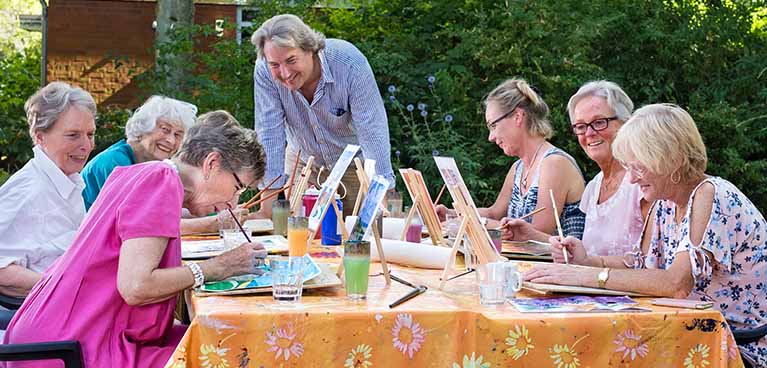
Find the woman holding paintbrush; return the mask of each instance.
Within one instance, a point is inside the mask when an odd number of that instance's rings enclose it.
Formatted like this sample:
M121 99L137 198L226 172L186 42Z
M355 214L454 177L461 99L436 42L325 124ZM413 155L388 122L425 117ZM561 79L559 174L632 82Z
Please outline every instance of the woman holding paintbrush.
M568 108L571 124L571 128L584 152L599 166L600 172L587 184L580 203L580 208L586 215L582 241L589 254L606 256L611 255L621 256L630 251L641 235L643 221L649 209L649 203L643 199L638 185L630 182L629 176L612 153L612 144L618 131L633 111L633 103L626 93L615 83L607 81L594 81L585 84L569 99ZM550 235L535 230L526 222L514 219L504 219L503 223L507 226L507 237L518 240L534 239L547 242Z
M485 99L485 116L489 133L488 139L500 147L507 156L520 157L511 167L496 201L491 207L479 209L480 215L494 221L489 221L488 226L493 227L499 225L498 221L505 217L520 218L538 209L539 211L523 220L530 222L535 230L545 234L553 234L556 229L552 205L548 200L549 189L553 190L558 213L562 214L561 219L564 233L578 238L583 234L584 215L578 207L584 187L584 179L574 159L568 154L547 141L554 133L548 120L549 108L543 99L523 79L509 79L497 86ZM438 214L444 214L447 209L443 206L438 206Z
M537 266L524 274L527 281L604 288L653 295L713 302L730 324L738 328L753 328L767 323L767 295L764 291L764 276L767 272L767 221L755 206L739 189L723 178L706 175L707 158L706 149L692 117L679 106L668 104L655 104L638 109L618 132L612 147L613 154L625 167L631 182L639 185L644 199L654 202L640 238L626 257L596 256L587 252L582 242L574 238L551 237L554 261L561 261L566 251L572 263L594 267L578 268L560 265ZM740 346L741 350L754 358L759 366L767 366L767 340L763 338L756 343Z
M66 253L46 271L16 314L5 336L6 343L25 343L59 340L78 340L82 346L85 365L91 367L157 367L165 364L187 327L173 324L173 314L178 293L193 286L199 286L206 280L219 280L233 275L257 273L267 253L260 244L246 243L219 256L197 263L181 264L180 221L181 208L187 208L195 216L233 208L240 193L249 187L254 187L264 176L265 154L254 132L234 124L196 125L189 130L178 154L171 159L115 168L103 188L96 203L87 216Z

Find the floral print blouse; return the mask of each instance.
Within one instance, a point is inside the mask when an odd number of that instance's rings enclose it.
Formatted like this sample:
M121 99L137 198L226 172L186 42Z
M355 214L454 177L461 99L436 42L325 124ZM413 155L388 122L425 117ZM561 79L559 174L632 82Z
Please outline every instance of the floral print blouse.
M752 328L767 323L767 245L767 224L764 217L750 200L730 182L718 177L709 177L698 185L692 193L681 223L675 222L676 206L671 200L661 200L656 202L650 219L652 230L649 248L645 255L634 259L644 259L634 264L635 268L647 268L664 269L669 268L679 252L688 252L696 284L687 299L711 301L734 328ZM689 232L689 223L692 200L699 187L706 182L711 183L715 188L712 211L701 244L692 244ZM756 360L759 366L767 366L767 339L763 338L759 342L739 347ZM641 241L634 246L635 255L641 255ZM704 250L708 251L713 257L709 257Z

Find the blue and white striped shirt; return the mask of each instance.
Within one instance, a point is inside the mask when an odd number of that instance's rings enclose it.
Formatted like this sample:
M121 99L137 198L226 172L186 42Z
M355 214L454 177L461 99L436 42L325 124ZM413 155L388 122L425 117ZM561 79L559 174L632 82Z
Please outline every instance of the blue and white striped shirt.
M298 90L291 91L273 79L267 64L263 57L257 60L254 70L255 127L260 142L265 148L267 161L264 182L268 183L277 176L283 176L273 186L283 186L287 178L284 159L286 143L295 151L302 150L302 157L315 156L315 165L324 165L329 171L340 156L347 144L361 145L363 157L376 160L376 173L385 176L393 186L395 180L391 164L388 122L383 102L371 68L365 56L351 43L337 39L327 39L325 48L319 52L321 68L321 76L311 104L306 99Z

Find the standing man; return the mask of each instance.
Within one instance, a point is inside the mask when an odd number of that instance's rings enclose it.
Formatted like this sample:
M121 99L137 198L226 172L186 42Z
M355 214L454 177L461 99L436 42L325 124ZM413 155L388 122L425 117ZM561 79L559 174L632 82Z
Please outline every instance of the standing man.
M296 15L282 14L268 20L252 35L252 42L259 50L254 72L255 127L261 143L265 148L267 157L265 183L271 182L276 176L282 176L271 188L280 188L286 184L286 180L300 150L299 171L309 157L313 154L315 170L324 165L329 172L347 144L360 145L363 157L376 160L376 173L383 175L390 181L390 188L394 187L395 180L390 159L390 147L387 115L372 70L365 56L351 43L338 39L325 39L324 35L310 28ZM351 214L359 186L353 163L341 180L347 190L343 203L345 214ZM271 213L271 201L264 201L258 216L267 218Z

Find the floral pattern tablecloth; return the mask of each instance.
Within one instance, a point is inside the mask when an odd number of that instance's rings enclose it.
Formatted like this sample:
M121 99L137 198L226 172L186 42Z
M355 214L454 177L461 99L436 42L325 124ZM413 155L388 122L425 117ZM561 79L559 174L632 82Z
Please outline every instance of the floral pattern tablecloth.
M387 306L409 291L408 287L393 282L387 288L382 275L371 277L367 303L345 301L343 288L305 291L301 304L282 304L272 301L271 295L192 297L192 308L195 315L188 331L165 367L187 367L221 368L238 367L436 367L537 367L575 368L584 367L681 367L688 368L743 367L729 328L718 311L678 309L652 306L653 312L633 313L576 313L542 314L519 313L510 305L490 307L480 305L474 275L468 275L449 282L444 291L437 290L440 271L405 268L390 265L392 273L414 283L421 283L430 287L426 293L393 309ZM380 272L380 266L373 265L370 273ZM643 306L649 306L647 300L638 299Z

